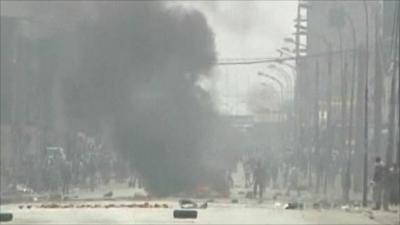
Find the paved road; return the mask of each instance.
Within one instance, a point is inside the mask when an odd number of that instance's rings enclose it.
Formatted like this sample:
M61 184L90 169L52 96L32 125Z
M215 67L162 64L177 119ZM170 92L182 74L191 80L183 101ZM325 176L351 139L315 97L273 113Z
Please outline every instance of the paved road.
M188 223L195 224L366 224L383 224L383 221L375 220L371 219L366 215L362 213L350 213L339 210L333 210L319 211L310 209L302 210L287 210L274 208L266 205L232 204L210 204L209 208L200 210L198 218L189 220L173 219L173 209L176 205L171 204L173 208L164 209L158 208L82 208L56 209L51 209L37 208L38 205L33 205L32 209L19 209L17 205L6 205L1 207L1 211L13 212L15 219L7 224L77 224L184 224ZM99 204L104 204L104 202L99 202Z
M173 210L178 207L177 202L178 199L167 199L157 203L167 203L171 208L166 209L156 208L85 208L51 209L37 208L41 203L33 205L32 209L19 209L19 206L28 204L18 204L0 205L0 211L5 212L12 212L14 215L14 221L5 224L116 224L228 224L363 224L367 225L372 224L400 224L398 214L392 213L374 212L372 218L370 214L359 212L357 213L353 212L349 213L339 209L325 210L317 211L308 207L304 210L285 210L281 207L275 207L270 200L263 204L256 203L255 200L247 199L237 193L240 191L247 191L240 188L237 190L232 190L232 198L238 198L241 203L237 204L229 203L231 199L221 199L214 203L210 203L207 209L199 210L199 215L197 219L193 220L181 220L173 218ZM80 201L84 199L101 199L104 193L112 190L114 194L113 198L126 197L131 197L137 194L144 195L144 191L142 190L127 188L126 184L113 184L106 187L100 187L95 192L79 191L79 195ZM98 204L102 206L112 203L117 205L122 204L130 204L133 202L125 201L106 201L100 200L83 202L78 201L62 202L59 204L74 204L75 206L81 204ZM239 169L238 173L234 177L235 181L243 187L243 172ZM287 199L278 199L282 202L287 202ZM272 196L272 193L266 193L266 196ZM396 210L400 211L400 207Z

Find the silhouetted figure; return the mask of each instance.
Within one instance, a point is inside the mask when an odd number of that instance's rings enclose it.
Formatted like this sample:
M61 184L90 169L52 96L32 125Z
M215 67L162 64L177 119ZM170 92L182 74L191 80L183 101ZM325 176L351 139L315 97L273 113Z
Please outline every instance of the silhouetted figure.
M245 180L245 187L247 188L251 186L251 167L249 159L246 159L243 163L244 172Z
M291 190L296 190L298 195L300 195L299 188L298 189L298 184L299 172L297 167L294 166L290 168L289 173L289 177L288 188L286 194L288 197L290 194Z
M254 182L253 195L255 199L257 195L257 190L259 199L262 199L264 190L265 189L266 175L267 177L265 169L261 162L262 161L259 161L256 166L253 177L254 178Z
M400 172L399 167L397 164L393 164L389 169L387 175L387 180L385 184L388 191L388 198L387 200L389 204L393 205L397 205L399 204L400 196Z
M277 183L278 178L279 168L279 162L277 160L273 160L271 163L271 174L273 185L273 189L275 189L279 188L278 181Z
M375 161L373 179L373 199L375 203L374 210L379 210L381 207L382 200L382 196L384 189L384 184L385 168L382 162L380 157L376 157Z
M234 181L232 176L232 172L229 168L226 172L226 177L229 188L233 188L234 186Z
M88 168L89 183L89 187L90 191L94 191L95 190L96 182L96 166L94 156L90 156L89 159L88 166L87 170Z
M62 193L64 194L68 194L69 192L69 188L71 184L72 178L72 166L71 162L67 161L68 160L63 160L61 163L61 167L62 185Z

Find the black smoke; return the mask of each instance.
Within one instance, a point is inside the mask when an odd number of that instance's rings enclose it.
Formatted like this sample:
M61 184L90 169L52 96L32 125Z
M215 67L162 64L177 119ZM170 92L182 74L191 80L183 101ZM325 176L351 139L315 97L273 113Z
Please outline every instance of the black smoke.
M215 62L213 35L202 15L196 11L189 12L178 9L166 10L159 5L134 3L109 6L100 9L99 20L94 26L93 32L87 26L84 30L89 33L84 38L89 37L84 45L89 55L83 57L83 65L93 77L89 80L96 83L96 89L82 88L82 90L93 91L84 95L98 103L87 109L94 110L86 116L98 115L100 121L105 118L112 120L114 146L131 162L131 166L141 173L148 191L154 195L166 195L193 189L206 170L202 167L200 142L206 140L202 137L209 130L215 117L209 97L196 86L199 74L207 72Z
M143 178L146 189L153 195L164 196L193 190L200 185L207 186L220 191L226 191L224 176L225 169L234 161L240 145L236 134L215 110L214 104L208 92L201 88L198 81L209 75L216 60L214 41L214 35L202 13L198 11L175 7L167 7L162 2L97 1L93 2L65 2L61 4L41 2L30 3L19 5L27 8L25 17L32 18L32 22L23 33L34 44L28 55L36 66L33 72L37 77L29 86L42 94L28 96L30 102L37 108L47 113L51 109L49 115L39 114L45 127L53 127L70 132L82 131L92 136L102 136L108 146L119 153Z

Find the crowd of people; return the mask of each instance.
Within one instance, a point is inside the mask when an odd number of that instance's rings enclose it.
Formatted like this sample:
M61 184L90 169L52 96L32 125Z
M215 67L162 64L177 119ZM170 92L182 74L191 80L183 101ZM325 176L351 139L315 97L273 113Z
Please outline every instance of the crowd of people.
M4 179L8 181L8 187L6 188L11 190L16 189L17 185L25 187L33 192L41 193L42 192L58 193L69 194L72 188L76 188L94 191L96 187L102 184L107 185L112 178L119 180L128 172L120 171L128 168L120 168L121 162L111 155L100 153L91 152L80 156L79 158L73 159L66 158L66 156L60 147L60 152L56 154L52 154L46 155L40 158L31 158L25 157L24 161L26 162L23 168L19 168L20 172L18 177L11 177L9 176ZM7 172L3 170L4 176L7 176Z
M119 158L117 154L112 151L106 151L103 145L92 138L88 138L83 135L78 135L78 141L74 153L64 151L61 147L46 148L43 153L34 155L24 154L21 160L21 166L15 171L10 171L9 167L2 167L1 171L2 181L8 185L5 189L2 185L2 190L15 189L18 185L26 187L37 193L45 192L69 194L73 187L93 192L99 185L106 185L112 180L121 183L126 183L130 187L143 187L142 180L139 173L133 169L126 160ZM288 149L278 154L268 149L266 151L246 152L239 161L243 167L244 185L250 192L252 198L264 199L266 189L274 189L289 197L293 191L299 197L302 191L307 190L314 193L315 183L310 185L308 172L294 151ZM380 157L376 157L371 180L371 187L374 209L388 209L390 205L398 205L400 201L399 185L400 169L397 164L384 164ZM345 174L339 164L337 158L334 153L330 164L337 166L330 166L330 176L335 177ZM232 169L227 172L227 182L231 188L235 187L232 175ZM311 176L315 178L317 175L315 170Z
M380 210L383 202L383 210L389 210L389 205L398 205L400 202L400 170L398 164L393 164L385 165L383 161L382 161L380 157L376 157L375 160L374 171L372 180L373 194L374 205L373 210Z
M288 151L284 154L279 155L275 154L255 154L247 153L242 157L241 161L244 171L244 187L251 190L251 196L254 198L262 199L266 189L274 189L283 190L283 194L290 196L293 191L300 197L301 192L308 189L309 192L316 192L315 185L310 187L307 174L303 170L300 165L299 160L295 158L293 151ZM400 179L400 167L395 163L385 165L379 156L375 160L374 170L371 179L371 193L374 204L373 209L377 210L382 208L387 211L390 205L398 205L400 202L400 189L399 185ZM331 171L332 177L340 176L342 182L346 175L343 168ZM316 177L315 171L312 176ZM332 186L335 185L333 180ZM333 162L335 162L334 157Z
M61 193L65 195L69 194L74 189L93 191L101 185L107 185L112 179L116 182L126 182L129 178L129 187L136 186L136 182L141 187L141 182L137 182L139 175L133 171L126 160L121 159L115 152L105 149L101 142L82 134L78 134L76 140L76 145L67 149L60 147L48 146L43 149L32 154L22 154L18 166L6 166L2 165L1 175L2 185L2 193L12 193L21 189L31 192L38 193Z
M263 198L263 194L266 188L279 189L285 189L286 195L290 195L291 191L296 191L299 195L299 172L296 164L292 163L290 157L282 157L271 154L256 154L246 153L241 161L244 169L245 187L253 189L252 196L261 199Z

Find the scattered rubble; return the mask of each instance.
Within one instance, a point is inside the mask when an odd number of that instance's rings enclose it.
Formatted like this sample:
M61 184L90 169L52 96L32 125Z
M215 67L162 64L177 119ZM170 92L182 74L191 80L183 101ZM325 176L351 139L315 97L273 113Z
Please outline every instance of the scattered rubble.
M108 192L103 195L104 198L111 198L113 196L113 192L111 191Z
M207 201L205 202L201 205L200 206L199 208L204 209L208 208L208 202Z
M129 204L116 204L110 203L102 205L100 204L75 204L77 205L71 204L58 204L56 203L42 204L36 207L41 208L51 209L54 208L103 208L107 208L105 209L112 208L169 208L169 206L168 205L164 203L164 204L157 203L151 204L147 202L143 202L145 203L137 204L133 203ZM23 205L19 207L23 208ZM33 206L29 206L30 209Z
M3 222L7 222L12 220L13 218L13 214L11 213L0 213L0 221Z
M193 201L189 199L181 199L180 201L179 199L179 204L181 208L186 209L191 209L196 208L198 207L196 202Z
M198 203L194 202L193 200L187 199L181 199L180 201L179 199L179 204L182 209L206 209L208 206L208 202L212 202L210 201L206 201L199 206Z
M302 203L294 202L290 202L284 205L284 209L304 209L304 204Z
M341 209L347 212L350 212L350 206L348 205L343 205L342 204Z
M275 202L274 204L274 208L281 208L282 204L281 202Z

